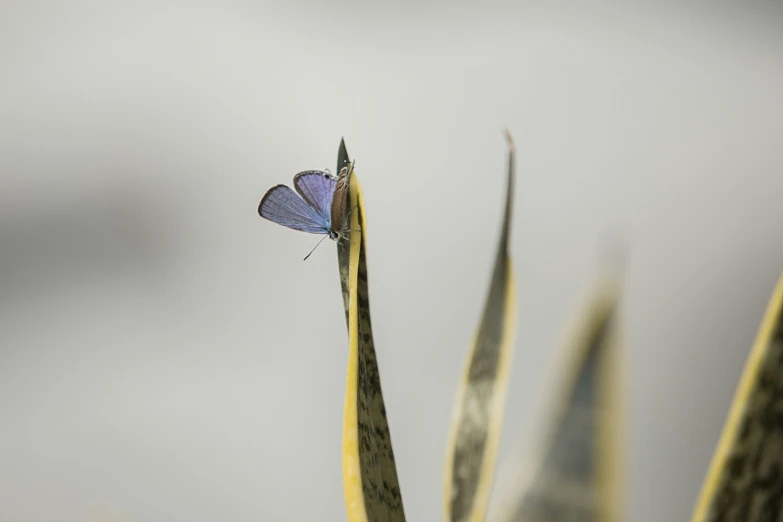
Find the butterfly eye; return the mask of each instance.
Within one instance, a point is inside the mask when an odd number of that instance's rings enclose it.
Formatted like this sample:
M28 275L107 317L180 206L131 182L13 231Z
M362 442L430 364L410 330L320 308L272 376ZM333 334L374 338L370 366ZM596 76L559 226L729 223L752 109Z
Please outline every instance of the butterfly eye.
M323 177L328 179L329 178L331 177L329 173L328 172L324 172L323 175Z

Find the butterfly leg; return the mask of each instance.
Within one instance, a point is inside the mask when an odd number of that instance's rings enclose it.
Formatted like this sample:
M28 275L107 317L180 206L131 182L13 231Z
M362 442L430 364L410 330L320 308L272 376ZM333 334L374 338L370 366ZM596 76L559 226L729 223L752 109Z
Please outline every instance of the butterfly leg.
M347 214L345 219L348 220L348 219L353 211L358 207L358 202Z
M343 227L338 231L339 236L344 237L347 232L355 231L356 232L361 232L361 229L349 229L350 223L350 216L353 211L358 207L358 203L347 214L343 223Z

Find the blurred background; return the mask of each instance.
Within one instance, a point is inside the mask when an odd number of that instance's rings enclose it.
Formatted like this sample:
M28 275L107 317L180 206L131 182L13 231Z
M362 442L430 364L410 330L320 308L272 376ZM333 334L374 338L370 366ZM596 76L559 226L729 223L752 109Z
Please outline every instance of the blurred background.
M511 4L431 1L377 5L357 2L81 2L4 1L0 20L0 519L18 522L103 520L272 521L344 520L340 447L347 342L334 243L324 243L305 264L301 260L318 239L259 219L255 208L266 189L306 169L335 168L339 139L344 136L365 193L374 333L408 520L440 520L445 447L457 380L485 297L501 218L506 157L502 128L514 133L519 153L513 247L518 278L519 329L496 490L506 489L520 462L513 456L537 439L556 378L562 345L597 272L607 238L621 237L630 250L625 305L628 346L628 520L688 520L753 338L782 265L783 177L783 5L779 2L602 4L523 2Z

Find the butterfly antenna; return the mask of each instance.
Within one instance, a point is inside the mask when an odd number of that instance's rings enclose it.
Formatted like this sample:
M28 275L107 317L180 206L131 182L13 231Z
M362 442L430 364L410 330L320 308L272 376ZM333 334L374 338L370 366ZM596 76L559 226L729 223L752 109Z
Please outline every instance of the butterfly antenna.
M303 261L306 261L314 251L323 241L329 235L325 235L322 238L315 246L310 252L304 259Z

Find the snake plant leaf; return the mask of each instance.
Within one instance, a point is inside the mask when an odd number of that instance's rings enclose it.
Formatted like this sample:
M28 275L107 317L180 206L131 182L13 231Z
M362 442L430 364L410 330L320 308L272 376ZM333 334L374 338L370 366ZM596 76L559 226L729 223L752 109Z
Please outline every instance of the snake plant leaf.
M404 522L405 518L382 391L371 327L365 245L367 229L361 188L351 166L346 166L349 158L343 141L338 156L338 182L334 197L340 210L339 222L345 223L350 219L348 238L338 240L338 261L349 339L349 348L343 428L343 475L347 518L349 522Z
M498 247L482 318L469 353L457 393L446 462L444 497L446 520L453 522L478 522L484 520L493 478L508 378L508 373L515 333L515 298L513 269L509 251L509 235L513 206L515 169L513 140L507 132L509 152L505 208Z
M502 512L500 519L504 522L615 522L620 514L622 493L620 489L621 482L620 399L618 301L620 294L620 273L603 278L594 297L588 306L573 342L566 352L569 367L546 444L529 483L524 483Z
M726 422L692 518L692 522L720 521L725 522L775 522L783 520L783 274L772 296L748 358Z

